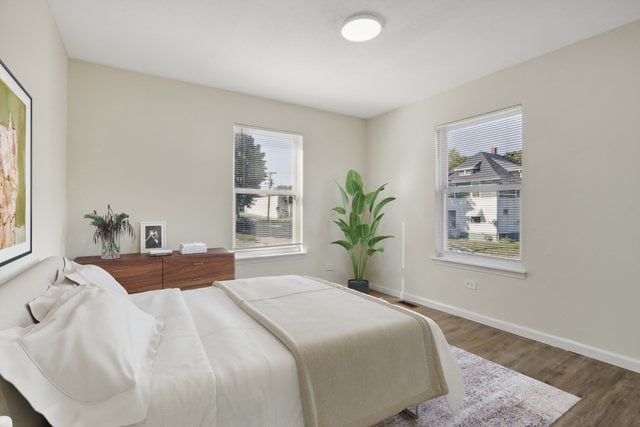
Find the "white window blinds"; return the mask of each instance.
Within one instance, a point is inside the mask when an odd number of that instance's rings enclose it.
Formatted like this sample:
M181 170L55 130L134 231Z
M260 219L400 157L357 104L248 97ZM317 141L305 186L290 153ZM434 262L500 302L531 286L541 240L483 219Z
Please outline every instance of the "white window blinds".
M302 245L302 139L300 135L258 129L240 126L234 126L234 201L235 205L234 226L234 249L241 251L257 250L263 252L301 252Z
M520 205L523 174L522 139L522 112L520 106L436 127L437 139L437 186L436 191L438 208L437 223L437 257L453 256L477 260L494 258L517 261L521 260L521 226Z

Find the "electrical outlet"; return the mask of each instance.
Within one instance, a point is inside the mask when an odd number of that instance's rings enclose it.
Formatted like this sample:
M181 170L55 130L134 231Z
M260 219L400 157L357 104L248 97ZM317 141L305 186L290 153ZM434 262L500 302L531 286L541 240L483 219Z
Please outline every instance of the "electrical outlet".
M475 290L477 290L477 281L469 279L465 279L464 282L464 287L468 289Z
M333 264L327 263L325 266L325 271L333 271L334 267L333 268Z

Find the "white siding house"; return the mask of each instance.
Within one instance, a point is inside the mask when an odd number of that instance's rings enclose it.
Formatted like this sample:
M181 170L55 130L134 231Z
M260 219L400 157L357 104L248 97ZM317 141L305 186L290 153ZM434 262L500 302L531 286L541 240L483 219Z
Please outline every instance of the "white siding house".
M468 238L472 240L485 240L496 241L502 238L508 238L514 241L519 241L520 235L520 190L513 187L519 187L522 177L522 167L520 163L508 157L499 155L492 149L492 153L480 152L468 158L461 164L449 172L448 225L449 238ZM480 183L485 189L494 191L473 191ZM499 187L508 188L503 191ZM493 185L497 188L487 187Z

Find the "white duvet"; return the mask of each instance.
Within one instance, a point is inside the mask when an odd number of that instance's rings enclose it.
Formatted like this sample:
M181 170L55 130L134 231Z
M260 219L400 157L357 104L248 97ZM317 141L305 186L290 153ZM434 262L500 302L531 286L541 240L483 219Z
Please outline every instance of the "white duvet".
M179 349L175 348L163 356L159 350L157 364L162 386L156 387L147 419L138 425L159 426L206 426L229 427L241 426L272 427L289 427L304 426L304 417L295 358L281 342L234 303L223 290L215 287L208 287L178 293L184 300L187 312L179 315L189 317L195 328L197 338L187 332L183 346ZM461 374L450 348L438 325L429 320L450 392L446 397L451 409L455 411L459 406L463 396L463 387ZM132 296L133 302L146 311L161 312L163 303L159 296L168 291L153 291ZM170 367L174 358L184 361L184 372L165 371L164 367ZM209 367L215 378L211 383L208 379L192 388L199 375L209 376ZM206 360L196 354L201 350L205 353ZM173 334L170 329L165 333ZM208 391L207 384L212 384Z
M164 320L165 328L154 366L151 403L147 418L136 426L170 427L179 426L209 426L228 427L305 426L295 361L285 346L232 302L221 289L210 287L183 292L176 290L154 291L131 295L133 302L142 309Z
M215 286L182 292L211 365L216 377L217 426L304 426L304 418L295 358L281 342L234 303L223 290ZM450 392L446 397L452 411L457 410L462 400L464 391L461 373L444 335L436 323L428 318Z
M221 289L211 287L187 291L182 293L193 318L195 325L216 378L216 387L217 427L237 426L304 426L304 419L295 360L286 347L270 333L238 307Z
M151 402L146 419L134 425L151 427L170 426L216 426L216 379L197 332L190 312L180 291L176 289L171 289L131 295L132 301L141 309L164 321L164 328L162 338L158 347L153 369L151 388Z

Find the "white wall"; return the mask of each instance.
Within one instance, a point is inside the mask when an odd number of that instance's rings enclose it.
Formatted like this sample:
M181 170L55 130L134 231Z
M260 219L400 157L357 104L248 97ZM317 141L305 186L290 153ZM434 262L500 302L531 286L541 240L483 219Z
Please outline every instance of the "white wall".
M116 211L130 213L137 233L139 221L166 221L168 247L177 248L180 242L203 241L210 247L230 247L232 243L232 163L233 123L301 133L304 138L304 242L310 254L276 261L237 264L237 276L295 273L316 275L339 281L347 280L349 264L345 253L338 247L330 247L328 243L336 231L328 211L340 201L334 180L341 181L349 168L363 169L365 124L364 120L264 99L78 61L72 59L69 66L68 229L68 257L99 253L99 248L92 241L92 229L82 215L95 208L102 212L110 202ZM137 238L134 242L123 241L123 252L139 252L139 242ZM330 273L323 272L326 263L333 263L336 270Z
M368 274L377 285L398 293L404 276L406 298L437 306L635 369L640 370L639 308L640 294L640 187L638 177L640 157L640 21L631 24L480 79L447 92L370 120L367 124L366 178L381 182L390 181L389 192L400 198L386 216L386 229L400 237L401 223L406 223L406 266L401 268L401 238L388 241L382 263L372 266ZM522 194L523 256L528 275L525 280L438 264L430 259L434 253L435 175L435 126L517 104L523 105L524 127L524 181ZM463 289L464 278L478 280L478 291Z
M46 0L1 0L0 5L0 58L32 97L33 126L32 131L32 166L33 170L32 189L33 210L32 223L33 253L0 268L0 282L5 280L45 257L52 255L62 255L64 251L66 208L66 136L67 114L67 57Z

